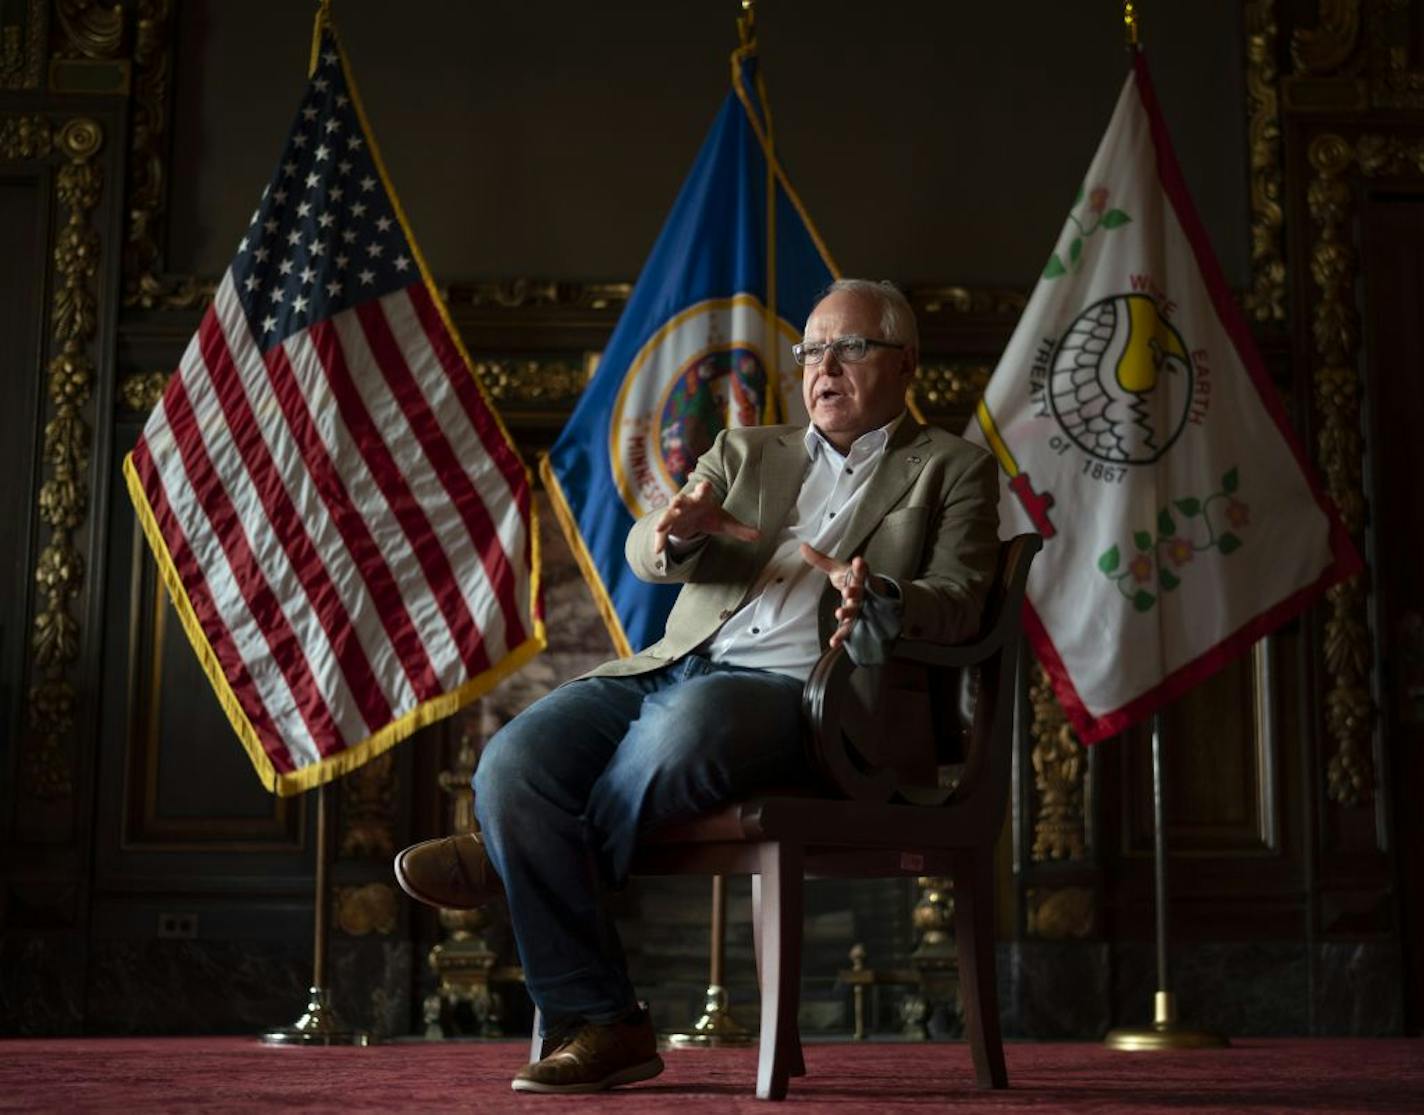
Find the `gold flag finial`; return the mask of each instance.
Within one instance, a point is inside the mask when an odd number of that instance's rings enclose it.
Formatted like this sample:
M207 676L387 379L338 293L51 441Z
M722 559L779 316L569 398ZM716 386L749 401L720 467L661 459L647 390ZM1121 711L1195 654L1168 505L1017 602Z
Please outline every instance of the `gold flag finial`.
M739 0L742 12L737 21L740 44L744 47L754 44L755 39L755 0Z
M323 32L330 22L331 16L332 0L317 0L317 10L314 22L311 52L309 64L309 76L315 73L320 59L321 45L321 40Z
M1123 18L1127 47L1132 50L1139 49L1139 28L1137 10L1137 6L1134 0L1124 0Z

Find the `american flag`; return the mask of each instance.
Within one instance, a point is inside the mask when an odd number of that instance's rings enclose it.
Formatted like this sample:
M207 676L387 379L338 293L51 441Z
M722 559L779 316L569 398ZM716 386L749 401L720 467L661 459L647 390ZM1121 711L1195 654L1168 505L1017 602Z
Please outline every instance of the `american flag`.
M124 467L130 492L188 635L265 785L279 793L297 792L342 773L490 688L544 646L528 474L482 390L426 271L372 142L335 34L328 28L282 156L195 337Z

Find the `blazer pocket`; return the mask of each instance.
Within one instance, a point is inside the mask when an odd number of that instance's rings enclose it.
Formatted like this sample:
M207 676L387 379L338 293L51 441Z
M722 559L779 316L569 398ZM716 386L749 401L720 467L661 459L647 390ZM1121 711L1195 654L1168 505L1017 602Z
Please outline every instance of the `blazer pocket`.
M867 541L864 556L872 572L898 578L915 576L919 572L930 508L923 505L913 505L894 510L885 515Z

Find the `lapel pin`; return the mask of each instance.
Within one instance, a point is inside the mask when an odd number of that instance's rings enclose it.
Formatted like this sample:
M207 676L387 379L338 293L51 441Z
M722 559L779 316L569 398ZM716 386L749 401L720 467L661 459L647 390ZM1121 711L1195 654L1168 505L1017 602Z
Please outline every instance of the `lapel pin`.
M912 464L916 464L920 463L920 457L912 455L908 458L908 463Z

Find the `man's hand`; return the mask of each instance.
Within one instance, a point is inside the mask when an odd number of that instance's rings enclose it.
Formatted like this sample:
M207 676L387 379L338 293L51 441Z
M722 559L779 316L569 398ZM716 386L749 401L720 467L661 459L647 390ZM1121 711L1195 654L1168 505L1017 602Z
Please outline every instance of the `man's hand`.
M838 561L804 543L800 547L800 556L809 564L826 573L832 584L841 594L841 604L834 614L839 624L829 639L829 647L834 648L843 644L848 637L851 628L861 611L866 586L871 576L867 563L858 555L848 563Z
M668 537L671 533L681 539L691 539L698 536L712 534L726 534L743 541L756 541L761 537L760 531L739 521L723 510L714 495L710 484L703 479L691 490L677 494L666 508L654 527L653 549L655 554L662 554L666 548Z

